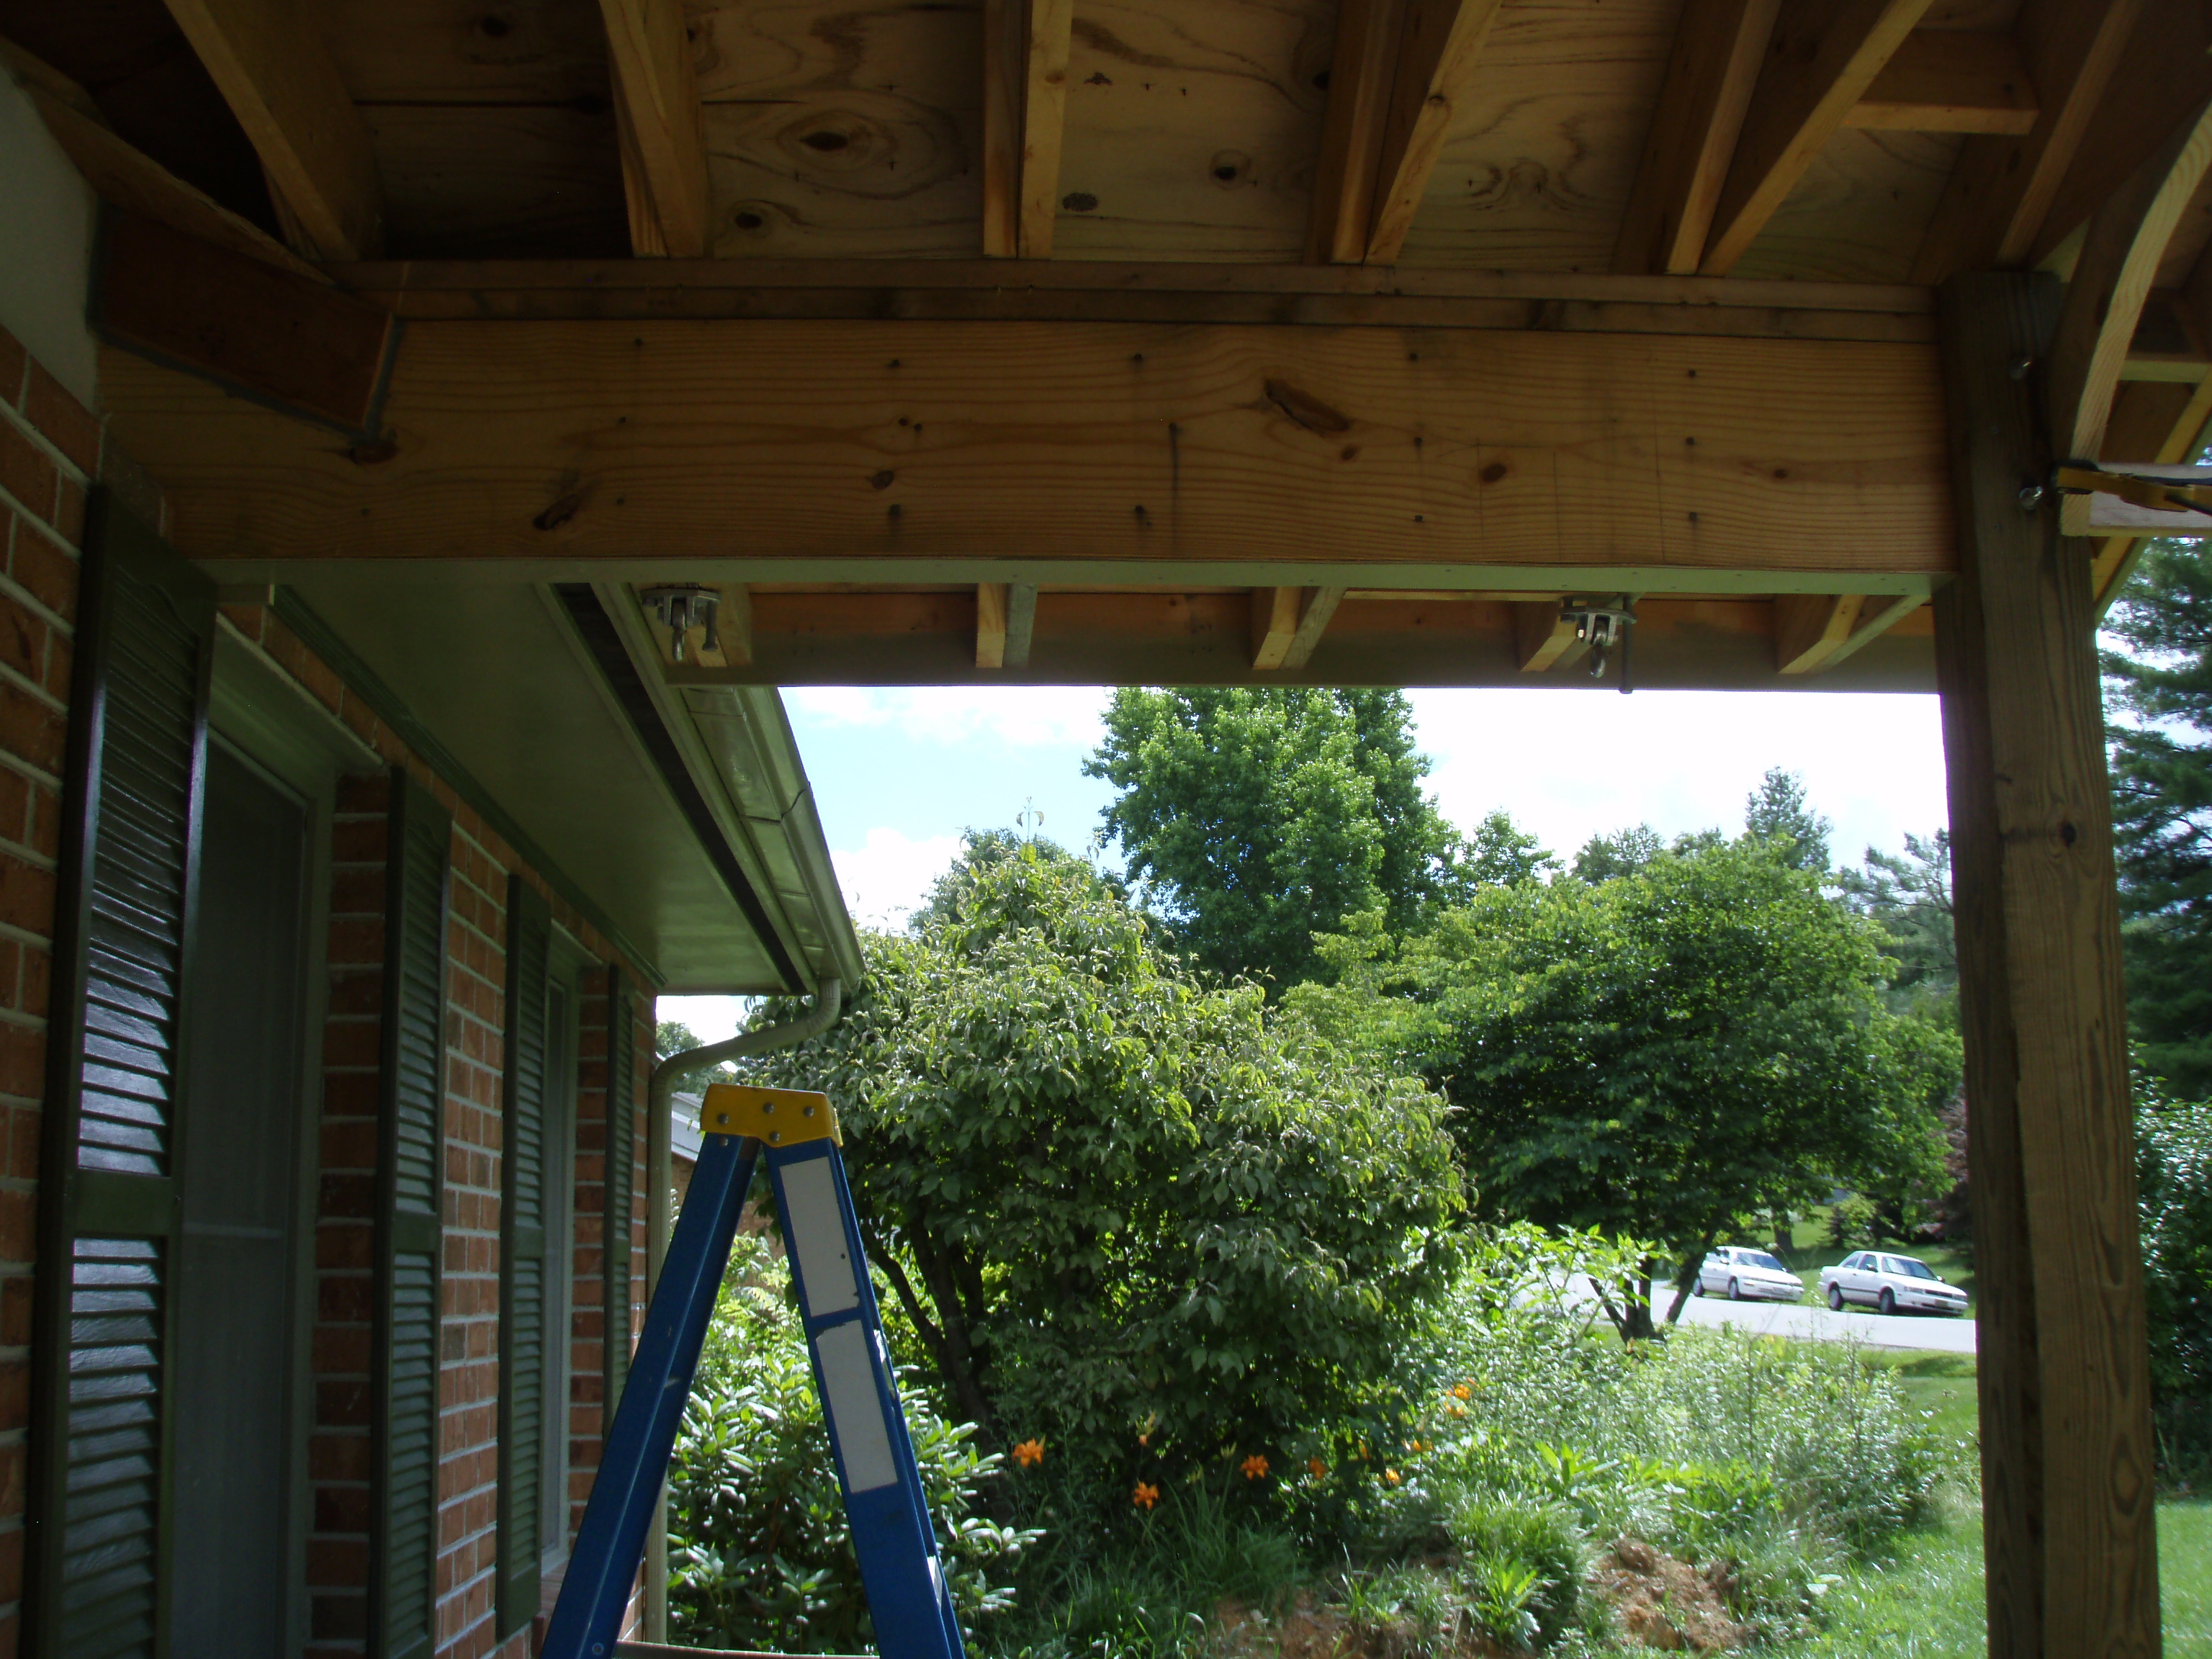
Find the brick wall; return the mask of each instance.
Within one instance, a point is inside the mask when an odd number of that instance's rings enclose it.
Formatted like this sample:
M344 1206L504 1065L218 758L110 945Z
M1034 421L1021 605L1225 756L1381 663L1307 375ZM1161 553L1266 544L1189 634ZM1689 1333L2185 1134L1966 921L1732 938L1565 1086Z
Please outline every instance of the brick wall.
M0 329L0 1659L16 1652L22 1584L33 1246L51 941L53 929L61 790L81 542L88 490L95 478L110 483L151 521L161 522L160 498L114 450L100 423L3 329Z
M550 900L556 921L603 962L612 954L604 939L526 867L497 833L266 609L230 605L223 624L296 681L389 763L407 766L454 816L445 1028L445 1176L436 1633L440 1659L525 1659L528 1631L495 1640L501 1118L507 876L518 869ZM362 1652L366 1632L370 1474L371 1351L387 778L378 775L346 782L333 826L329 1023L326 1029L317 1231L318 1291L310 1474L314 1498L308 1549L313 1659L348 1659ZM599 1462L604 1359L600 1345L605 1115L605 973L590 975L580 1007L571 1466L572 1527ZM633 996L634 1120L650 1062L650 1001ZM643 1191L637 1194L635 1296L641 1298Z

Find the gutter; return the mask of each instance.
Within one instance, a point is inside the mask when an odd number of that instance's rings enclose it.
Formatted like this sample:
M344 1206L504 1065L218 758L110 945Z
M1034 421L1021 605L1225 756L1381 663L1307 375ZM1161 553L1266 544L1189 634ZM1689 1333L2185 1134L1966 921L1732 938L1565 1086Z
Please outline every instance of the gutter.
M831 1028L842 1012L842 981L834 974L819 980L813 1008L794 1019L742 1033L726 1041L672 1054L654 1066L648 1086L647 1273L648 1301L657 1284L673 1229L672 1102L680 1083L722 1062L767 1053L806 1042ZM666 1491L664 1477L663 1494L647 1535L645 1564L644 1633L648 1642L665 1643L668 1622Z

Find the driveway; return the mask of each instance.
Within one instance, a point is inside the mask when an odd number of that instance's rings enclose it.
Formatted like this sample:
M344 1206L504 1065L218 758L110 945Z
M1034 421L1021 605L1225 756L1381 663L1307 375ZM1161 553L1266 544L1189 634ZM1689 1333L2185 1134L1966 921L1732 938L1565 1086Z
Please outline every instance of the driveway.
M1837 1341L1854 1338L1867 1346L1935 1351L1971 1355L1976 1352L1976 1326L1972 1317L1942 1317L1905 1315L1889 1316L1854 1310L1838 1314L1810 1298L1797 1304L1729 1302L1723 1297L1691 1297L1685 1304L1680 1323L1717 1327L1730 1325L1754 1334L1801 1340ZM1655 1316L1663 1316L1667 1302L1656 1297Z

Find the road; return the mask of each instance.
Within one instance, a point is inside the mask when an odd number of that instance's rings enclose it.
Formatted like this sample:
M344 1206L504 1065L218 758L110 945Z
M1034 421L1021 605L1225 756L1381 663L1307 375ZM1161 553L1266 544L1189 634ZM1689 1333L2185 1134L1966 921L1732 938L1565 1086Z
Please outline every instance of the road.
M1975 1324L1971 1317L1942 1317L1903 1315L1887 1316L1856 1309L1838 1314L1809 1297L1799 1304L1734 1303L1711 1296L1687 1300L1680 1322L1716 1327L1732 1324L1748 1332L1804 1340L1836 1341L1853 1338L1868 1346L1936 1351L1971 1355L1976 1352ZM1662 1301L1655 1310L1655 1316L1663 1316L1666 1303Z

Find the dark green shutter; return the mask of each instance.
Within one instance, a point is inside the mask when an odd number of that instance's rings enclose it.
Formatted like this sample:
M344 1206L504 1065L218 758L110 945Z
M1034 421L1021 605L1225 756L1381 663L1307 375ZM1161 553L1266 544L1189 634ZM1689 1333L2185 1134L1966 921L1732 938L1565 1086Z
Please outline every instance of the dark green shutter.
M605 1273L605 1413L610 1422L628 1372L631 1321L631 1245L634 1220L635 1115L634 1066L635 1048L629 994L620 967L610 966L607 1034Z
M215 609L214 586L101 491L94 497L80 593L57 912L42 1171L29 1582L29 1652L79 1659L155 1655L166 1648L166 1496L169 1482L171 1265L177 1242L182 1012L196 909Z
M517 874L509 878L507 914L507 1018L504 1051L501 1286L497 1632L502 1637L527 1624L538 1609L544 1437L549 1334L544 1327L545 1304L549 958L550 945L550 908Z
M440 1260L442 1188L443 1014L452 820L426 788L394 768L389 819L380 1066L380 1129L375 1439L377 1469L371 1592L373 1654L379 1659L408 1659L431 1652L439 1449Z

